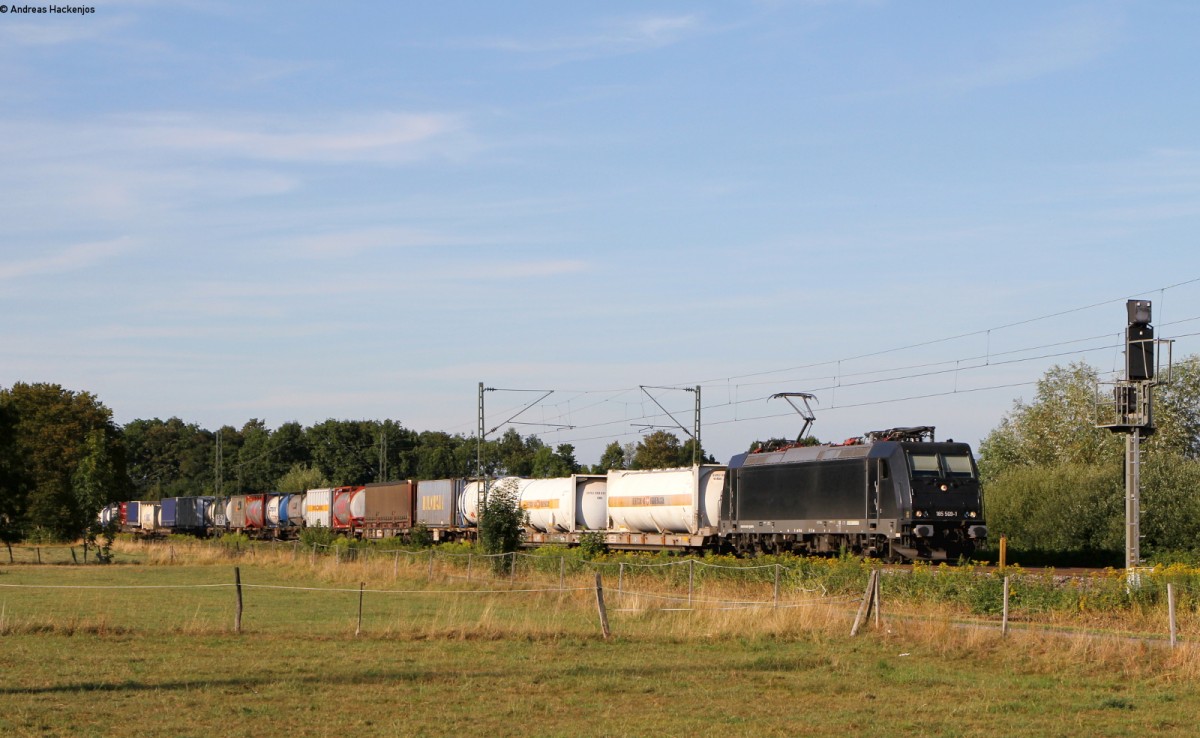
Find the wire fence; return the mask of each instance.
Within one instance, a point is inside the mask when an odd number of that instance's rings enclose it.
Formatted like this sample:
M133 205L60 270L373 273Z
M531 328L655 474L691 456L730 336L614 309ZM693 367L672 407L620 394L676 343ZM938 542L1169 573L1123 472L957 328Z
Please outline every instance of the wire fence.
M335 575L362 577L358 587L283 583L234 581L158 584L57 584L0 580L0 633L21 602L20 591L73 591L236 590L239 614L245 597L255 592L294 593L358 597L356 634L362 631L363 599L383 600L401 598L437 601L519 597L573 599L579 612L588 609L594 592L599 618L665 613L724 613L826 609L828 621L856 614L855 622L874 616L874 627L886 627L886 622L948 620L968 628L995 628L1006 635L1013 629L1041 632L1064 632L1168 642L1172 645L1200 642L1200 590L1193 579L1176 582L1150 576L1113 588L1111 579L1062 584L1034 574L964 576L955 572L932 580L918 572L857 567L864 577L840 581L815 577L802 566L790 567L778 563L730 565L695 558L645 562L590 560L581 557L520 552L493 554L438 549L389 549L292 542L273 545L271 560L254 545L220 552L242 562L268 564L287 559L333 569ZM1103 608L1105 598L1123 598L1121 606L1133 615L1133 626L1113 628L1091 622L1047 624L1036 617L1056 604L1049 600L1060 591ZM956 586L965 588L967 601L976 603L967 614L927 616L918 608L930 580L944 595ZM68 561L70 547L22 547L32 563L82 563L80 553ZM160 543L155 550L159 563L182 563L191 559L195 551ZM437 622L440 604L419 608L421 616ZM124 567L87 567L88 572L114 572ZM730 584L712 576L733 575L742 578ZM522 606L535 611L544 604L539 600ZM391 586L380 586L390 568ZM889 602L887 619L881 618L885 600ZM402 571L409 586L398 587ZM68 606L54 614L71 614ZM368 588L367 578L377 580Z

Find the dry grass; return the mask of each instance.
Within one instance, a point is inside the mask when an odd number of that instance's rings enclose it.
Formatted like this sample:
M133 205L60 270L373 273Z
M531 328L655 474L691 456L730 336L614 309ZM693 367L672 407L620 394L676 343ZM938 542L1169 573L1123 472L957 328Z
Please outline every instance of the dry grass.
M98 567L0 567L0 584L156 585L222 584L218 587L162 590L0 589L0 672L0 735L290 735L604 735L786 736L858 734L878 729L938 735L992 735L1001 723L1007 735L1190 735L1200 703L1200 652L1190 643L1175 649L1130 638L1016 629L1002 638L996 620L966 617L960 607L884 599L882 626L851 640L848 634L858 602L817 592L783 591L776 609L770 584L712 580L697 587L689 610L687 584L627 573L619 593L611 576L604 579L614 638L602 640L597 621L594 573L569 574L560 592L558 572L521 570L513 583L477 566L468 582L462 561L435 559L431 578L427 558L393 555L350 561L310 556L286 547L229 553L207 543L148 546L122 542L118 559L139 565ZM233 633L233 566L246 584L243 634ZM356 637L358 588L365 581L366 592L362 633ZM748 600L762 605L748 610L728 604Z

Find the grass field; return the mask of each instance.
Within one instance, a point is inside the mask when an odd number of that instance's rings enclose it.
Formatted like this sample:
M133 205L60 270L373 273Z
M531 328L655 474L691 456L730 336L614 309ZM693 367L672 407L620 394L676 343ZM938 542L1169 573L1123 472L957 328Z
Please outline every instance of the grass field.
M40 589L0 586L0 736L117 735L188 736L478 735L769 736L910 733L938 736L1194 735L1200 704L1200 654L1190 642L1176 649L1132 639L1015 632L1002 639L997 629L957 626L964 613L940 606L888 605L883 628L848 637L857 602L799 592L789 593L780 609L662 612L653 598L607 595L614 636L606 641L600 636L592 579L570 575L565 593L556 590L557 576L514 582L465 581L459 572L439 569L431 580L422 563L293 561L285 555L235 560L190 552L167 556L160 552L121 555L115 566L0 565L0 585L54 585ZM771 598L762 584L713 582L696 595L700 599ZM243 633L234 633L233 564L238 564L244 584ZM361 634L356 637L360 581L366 583Z

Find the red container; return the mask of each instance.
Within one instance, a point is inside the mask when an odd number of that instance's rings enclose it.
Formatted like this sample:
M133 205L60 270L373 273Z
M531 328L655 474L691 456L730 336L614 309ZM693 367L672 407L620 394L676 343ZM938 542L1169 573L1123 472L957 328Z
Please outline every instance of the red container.
M331 507L331 526L333 530L350 531L355 527L354 497L365 489L361 486L346 486L333 489L333 499Z
M245 510L245 529L264 529L266 526L266 511L267 503L273 495L260 494L246 495Z

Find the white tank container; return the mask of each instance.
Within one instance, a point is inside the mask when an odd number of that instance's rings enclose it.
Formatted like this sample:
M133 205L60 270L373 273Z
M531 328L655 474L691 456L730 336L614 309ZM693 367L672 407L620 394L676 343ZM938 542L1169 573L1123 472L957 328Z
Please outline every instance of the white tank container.
M307 490L306 497L304 517L306 527L319 527L332 528L332 504L333 488L328 488Z
M278 528L280 523L279 509L282 495L275 495L270 498L267 503L266 516L266 521L267 527Z
M718 522L721 496L726 472L726 466L701 466L688 468L653 470L610 470L607 479L607 509L612 528L621 531L644 533L677 533L698 534L702 528L715 526Z
M607 515L605 504L606 477L585 475L574 475L566 478L537 479L524 481L521 488L521 508L527 512L530 527L540 532L573 532L581 528L592 530L602 530L606 527Z
M528 480L522 485L520 507L527 513L529 526L540 532L570 532L574 529L575 486L573 477Z
M483 482L476 480L465 484L459 498L459 508L467 525L473 526L478 525L478 504L480 485L486 483L489 490L508 484L516 484L519 491L525 483L532 481L516 477L505 477Z

